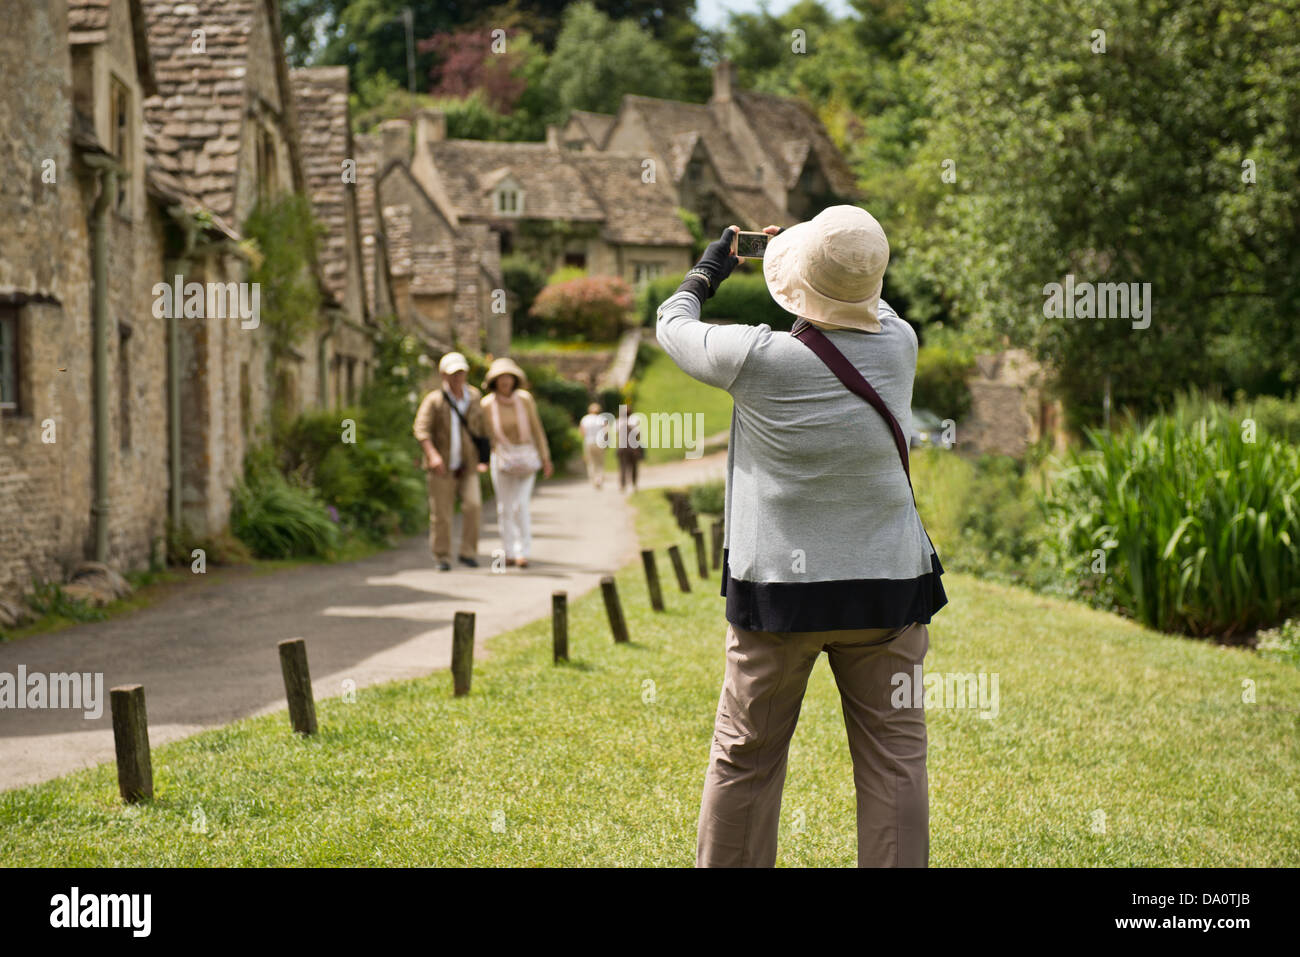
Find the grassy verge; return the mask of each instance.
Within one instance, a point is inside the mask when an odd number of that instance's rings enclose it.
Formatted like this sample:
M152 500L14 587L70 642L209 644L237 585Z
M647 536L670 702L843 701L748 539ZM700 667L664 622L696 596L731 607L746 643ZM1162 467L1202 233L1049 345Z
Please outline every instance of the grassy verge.
M570 604L571 664L551 665L549 620L492 638L493 659L478 664L472 696L453 699L448 674L362 689L353 704L336 698L319 702L320 735L296 740L283 713L250 719L154 750L156 800L130 809L119 803L111 764L0 796L0 860L10 865L691 865L701 790L723 662L723 621L716 576L680 595L659 552L668 612L650 613L638 565L617 574L633 643L612 645L598 591ZM1114 616L1010 587L949 575L950 603L931 626L930 672L988 671L1000 674L999 713L987 721L973 711L935 710L929 714L932 865L1112 866L1294 865L1300 862L1297 719L1300 672L1246 652L1154 633ZM854 794L838 696L826 663L815 668L790 756L778 863L791 866L851 866L854 861ZM647 543L686 542L672 524L660 492L635 495L639 531ZM1242 702L1243 678L1255 683L1256 702Z
M665 352L657 351L646 366L637 384L634 410L645 414L662 413L703 414L703 439L729 429L732 411L732 399L725 391L701 383L682 372ZM652 464L680 460L684 455L684 449L650 448L646 450L646 464Z

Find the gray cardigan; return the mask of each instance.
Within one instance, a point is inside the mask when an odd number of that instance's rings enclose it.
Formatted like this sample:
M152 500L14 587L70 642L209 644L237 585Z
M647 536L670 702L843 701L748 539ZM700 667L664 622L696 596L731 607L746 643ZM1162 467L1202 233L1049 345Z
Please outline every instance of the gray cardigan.
M808 347L788 334L763 325L712 325L699 320L700 302L688 292L678 292L659 306L657 341L685 373L730 393L734 401L727 465L723 590L729 620L742 627L767 631L811 631L901 626L912 621L926 622L947 600L941 585L942 566L923 527L890 428L877 411L847 389ZM826 336L870 382L909 435L910 407L918 344L912 328L882 299L879 307L880 333L824 329Z

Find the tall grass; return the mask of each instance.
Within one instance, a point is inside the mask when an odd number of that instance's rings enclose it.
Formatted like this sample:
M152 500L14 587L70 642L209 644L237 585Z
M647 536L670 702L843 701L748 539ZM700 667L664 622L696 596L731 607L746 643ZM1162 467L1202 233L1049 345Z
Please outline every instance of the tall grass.
M1143 623L1161 630L1232 639L1281 622L1300 607L1300 521L1296 495L1300 488L1300 449L1275 438L1254 434L1221 407L1209 406L1197 415L1184 406L1141 427L1114 432L1087 432L1090 449L1072 454L1063 473L1057 477L1047 503L1058 530L1062 564L1074 567L1080 575L1104 578L1119 608Z

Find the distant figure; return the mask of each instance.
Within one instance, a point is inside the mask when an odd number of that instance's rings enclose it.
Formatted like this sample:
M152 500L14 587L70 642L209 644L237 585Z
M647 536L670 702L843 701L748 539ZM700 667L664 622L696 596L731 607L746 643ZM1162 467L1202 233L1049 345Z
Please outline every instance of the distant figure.
M599 403L590 403L587 414L580 420L579 425L583 439L583 454L589 480L596 489L602 489L606 448L600 444L600 437L605 424Z
M526 567L531 546L530 500L538 467L547 478L554 474L548 444L533 397L526 389L528 383L525 374L513 360L502 356L493 362L484 381L483 411L489 423L492 446L490 468L497 499L498 521L507 565Z
M639 422L633 422L631 407L623 407L618 426L618 436L617 457L619 468L620 491L627 492L630 484L630 491L635 492L637 488L638 462L644 457Z
M462 522L459 561L468 567L477 567L477 551L482 502L478 472L487 470L487 463L480 462L473 436L484 437L484 423L480 391L466 384L469 363L460 352L449 352L439 362L441 388L430 391L421 402L414 421L413 434L424 450L430 518L430 549L441 571L450 571L452 521L457 497L461 500Z

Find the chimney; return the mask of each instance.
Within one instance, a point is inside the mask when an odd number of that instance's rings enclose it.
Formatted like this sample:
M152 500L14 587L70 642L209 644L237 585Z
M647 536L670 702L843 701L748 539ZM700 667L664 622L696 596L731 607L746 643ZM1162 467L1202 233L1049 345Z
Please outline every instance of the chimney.
M382 122L379 126L382 145L383 165L387 166L392 160L410 161L410 121L402 119L393 119Z
M442 111L430 109L422 109L417 113L416 122L416 151L422 151L429 143L440 142L446 139L446 116Z
M726 103L731 102L734 77L734 65L730 60L722 59L713 67L713 102Z
M555 124L547 124L546 129L546 143L549 149L553 151L558 151L561 149L560 138L560 127Z

